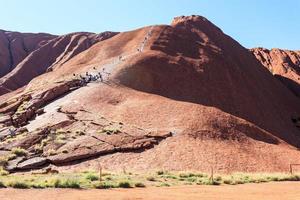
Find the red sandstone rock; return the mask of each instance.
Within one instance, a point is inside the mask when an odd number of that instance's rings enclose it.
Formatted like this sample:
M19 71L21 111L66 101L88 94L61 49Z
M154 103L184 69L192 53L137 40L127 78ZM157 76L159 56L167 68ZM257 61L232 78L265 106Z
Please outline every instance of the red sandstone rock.
M53 71L35 77L18 97L30 93L29 108L44 107L45 113L30 122L36 127L49 123L54 130L57 124L64 130L59 134L67 136L60 145L50 144L46 149L55 148L58 154L49 156L50 163L61 164L79 161L73 168L84 168L92 163L100 164L108 169L121 169L125 167L138 170L157 169L209 171L212 167L219 172L244 171L286 171L290 162L300 159L300 140L298 122L300 111L299 99L294 95L258 62L251 52L239 44L206 19L199 16L175 18L171 26L163 25L143 28L128 32L121 33L107 40L97 43L73 57L63 56L58 64L53 65ZM74 79L73 75L93 71L95 66L100 70L109 70L110 74L104 83L91 83L86 86L70 91L60 84L67 80ZM33 137L19 143L14 142L10 147L17 145L32 148L33 143L39 142L40 138L35 139L34 135L28 134ZM0 103L0 108L4 109L11 104ZM72 123L63 124L67 117ZM147 40L142 49L140 42ZM101 132L106 128L110 130L106 132Z
M277 49L273 49L269 50L264 48L253 48L255 49L250 49L250 50L259 61L277 78L293 92L296 96L300 97L300 51L296 51Z

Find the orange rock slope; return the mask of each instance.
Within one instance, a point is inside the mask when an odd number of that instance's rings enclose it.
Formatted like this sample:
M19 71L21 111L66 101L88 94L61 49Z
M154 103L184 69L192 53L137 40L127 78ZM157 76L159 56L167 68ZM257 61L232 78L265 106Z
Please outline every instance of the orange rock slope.
M296 51L277 49L273 49L269 50L264 48L255 48L250 50L255 56L269 71L292 91L296 96L300 97L300 51Z
M94 44L100 41L114 36L117 33L109 32L104 32L99 34L87 33L74 33L61 36L57 36L41 33L37 34L2 31L0 29L0 47L1 53L0 58L0 95L4 94L19 88L25 85L36 76L43 74L47 70L51 70L67 61L74 56L90 47Z
M208 171L213 167L219 174L235 171L287 171L290 163L300 160L300 131L298 127L300 112L299 99L270 73L250 52L202 16L182 16L174 19L171 25L160 25L146 27L132 31L120 33L112 38L99 42L46 73L33 79L21 93L2 101L0 108L2 114L2 142L0 149L5 156L14 147L26 148L31 156L9 163L7 169L14 171L50 166L61 170L73 170L95 168L101 163L104 168L114 170L126 168L132 170L166 169L177 170L195 170ZM87 72L91 74L102 73L103 81L91 81L87 85L81 84L79 76L84 76ZM7 128L17 128L15 132L23 137L11 139Z

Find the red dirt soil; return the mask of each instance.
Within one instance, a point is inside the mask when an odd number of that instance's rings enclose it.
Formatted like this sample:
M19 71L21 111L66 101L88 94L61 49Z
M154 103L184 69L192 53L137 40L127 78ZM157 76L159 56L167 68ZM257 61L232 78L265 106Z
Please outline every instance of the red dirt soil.
M159 200L189 200L193 199L210 200L220 199L225 200L264 200L268 199L277 200L296 200L300 199L299 183L295 182L284 182L280 183L247 184L231 186L227 185L223 186L192 186L166 187L153 187L142 189L121 189L99 190L83 190L61 189L29 189L25 190L15 189L0 189L0 196L1 200L41 200L39 199L48 200L92 200L96 199L111 200L127 199L128 200L150 200L154 199Z

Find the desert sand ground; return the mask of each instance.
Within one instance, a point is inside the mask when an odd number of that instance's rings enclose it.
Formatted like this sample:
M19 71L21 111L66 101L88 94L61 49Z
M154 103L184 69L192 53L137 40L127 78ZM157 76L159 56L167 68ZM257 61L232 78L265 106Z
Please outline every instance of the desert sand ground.
M110 200L116 200L120 199L125 200L148 200L152 199L159 200L189 200L193 199L210 200L214 199L231 200L259 200L261 199L266 200L270 199L275 200L300 200L300 182L286 182L276 183L271 183L235 185L233 186L226 185L218 186L189 186L167 187L152 187L140 189L137 188L133 189L129 189L89 190L58 189L30 189L26 190L14 189L0 189L0 199L3 200L51 200L93 200L97 199Z

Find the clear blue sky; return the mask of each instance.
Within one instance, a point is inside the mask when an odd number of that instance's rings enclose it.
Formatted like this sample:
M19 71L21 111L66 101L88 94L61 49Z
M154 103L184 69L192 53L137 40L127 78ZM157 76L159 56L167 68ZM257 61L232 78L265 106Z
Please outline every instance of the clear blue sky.
M108 30L115 31L125 31L152 24L169 24L174 16L195 14L204 16L221 28L226 33L238 41L246 47L252 47L261 46L269 48L277 47L288 49L300 49L300 0L0 0L0 29L24 32L46 32L56 34L63 34L71 32L80 31L100 32Z

